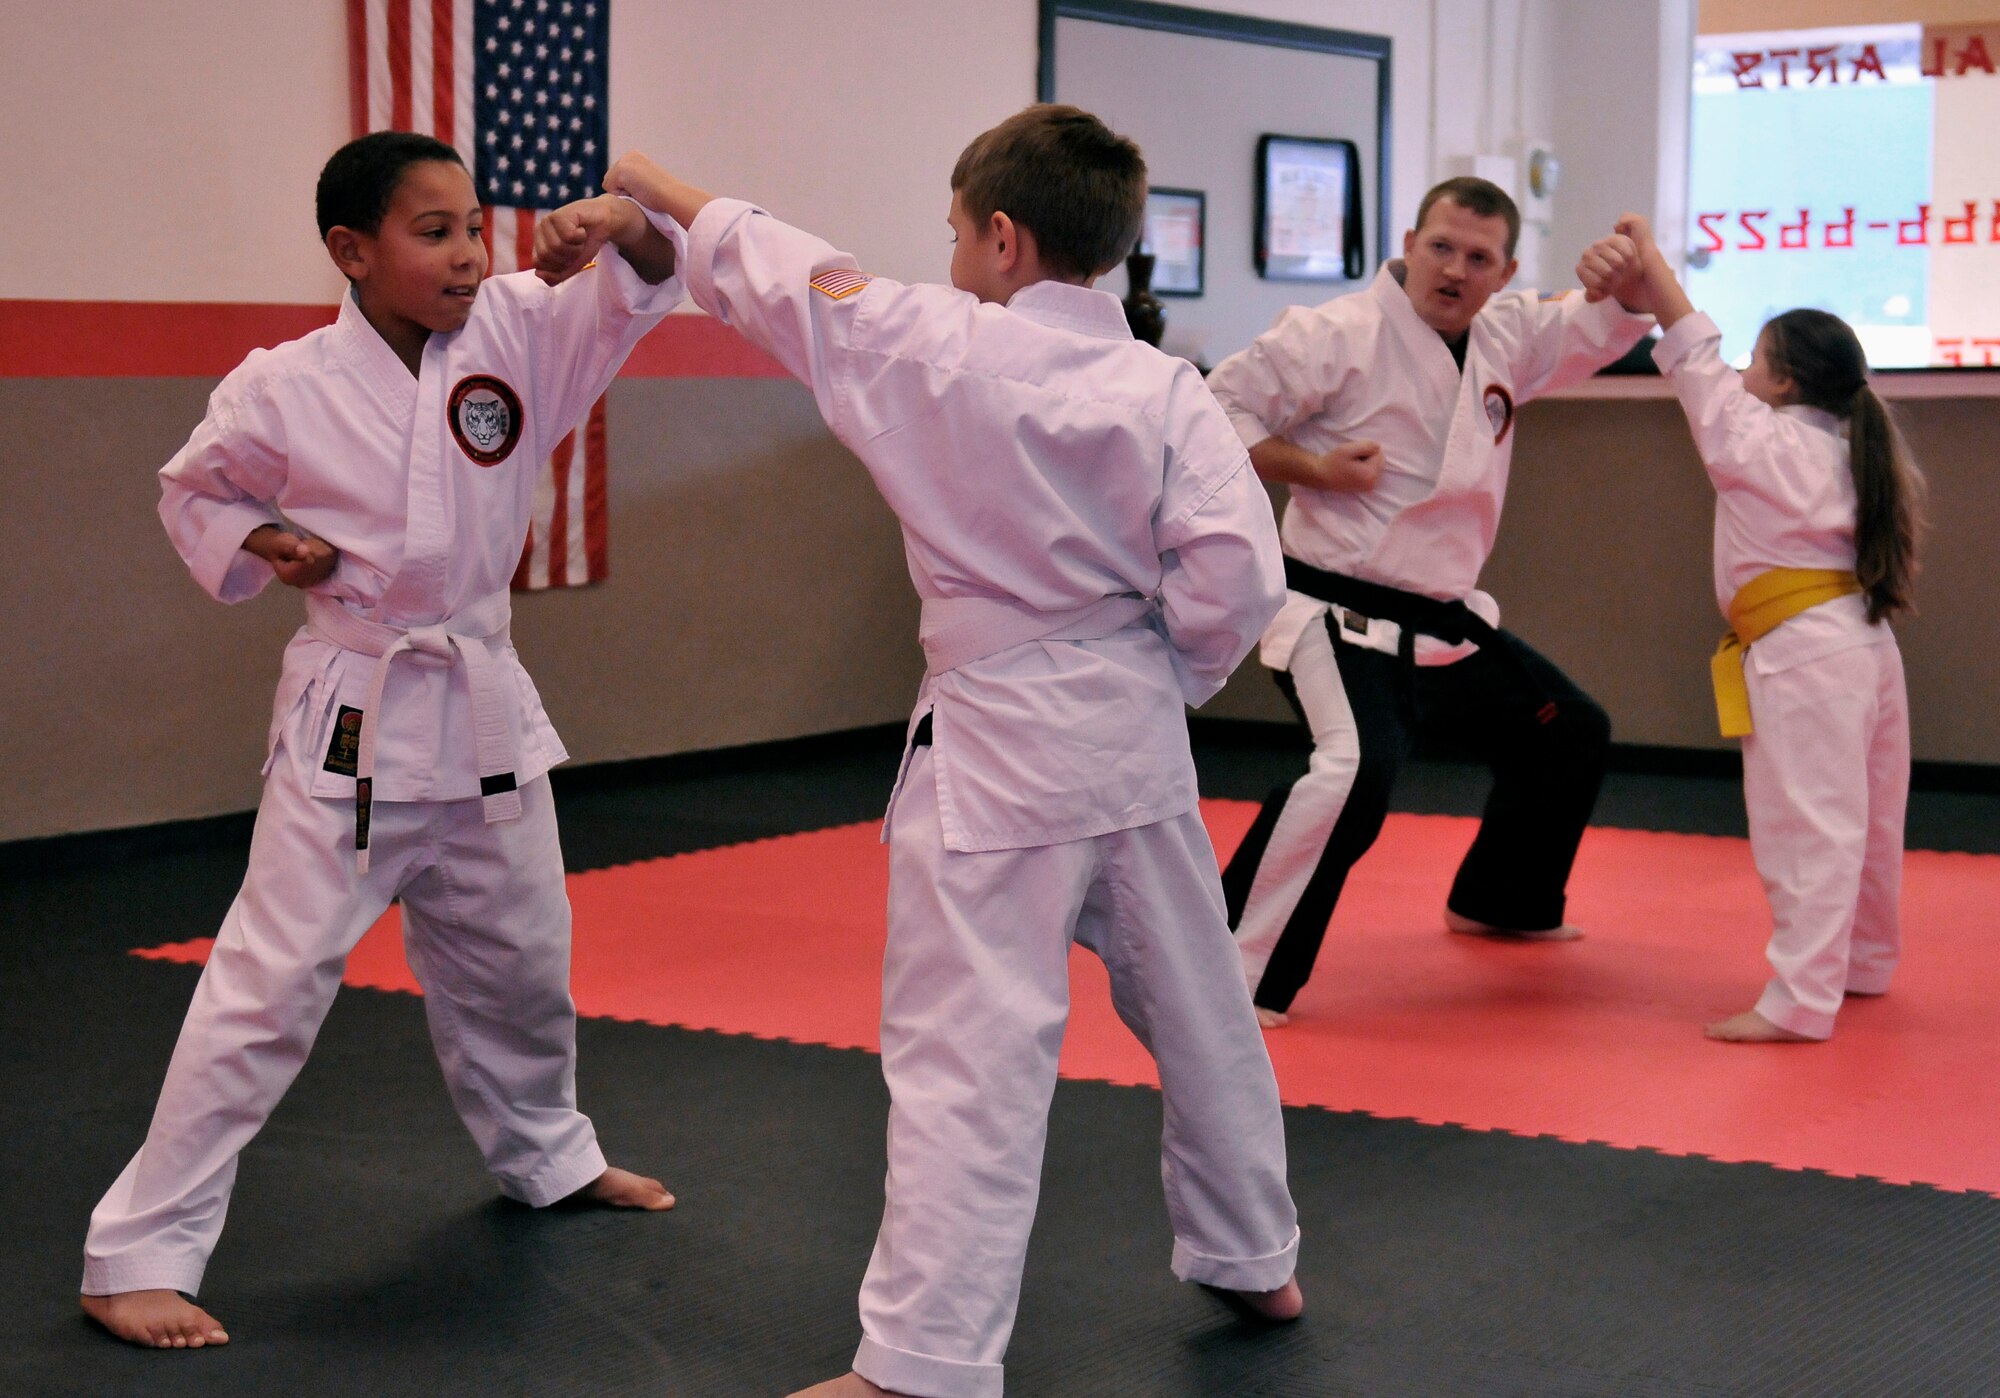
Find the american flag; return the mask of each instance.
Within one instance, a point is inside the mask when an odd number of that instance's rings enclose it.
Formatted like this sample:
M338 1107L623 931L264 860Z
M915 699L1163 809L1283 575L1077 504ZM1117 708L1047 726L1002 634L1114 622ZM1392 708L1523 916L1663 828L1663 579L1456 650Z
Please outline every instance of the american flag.
M492 275L532 266L532 231L540 213L597 192L607 162L609 0L348 0L351 97L357 134L386 129L425 132L457 148L471 172L483 204ZM531 532L513 583L517 591L596 582L607 575L605 404L601 398L540 468Z

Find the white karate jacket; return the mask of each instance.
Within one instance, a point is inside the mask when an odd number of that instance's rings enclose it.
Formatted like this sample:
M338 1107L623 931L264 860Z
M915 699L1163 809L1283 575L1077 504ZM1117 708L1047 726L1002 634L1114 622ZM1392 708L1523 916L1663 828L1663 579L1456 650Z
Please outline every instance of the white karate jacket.
M1475 585L1494 544L1508 478L1515 408L1535 396L1580 380L1628 350L1652 323L1608 299L1591 305L1579 294L1541 300L1531 291L1503 292L1491 298L1471 323L1463 374L1441 336L1419 318L1401 283L1401 260L1386 263L1365 292L1283 312L1270 330L1215 368L1208 381L1247 447L1277 435L1315 453L1355 440L1376 439L1383 448L1382 479L1367 492L1321 491L1293 485L1281 528L1285 552L1312 566L1440 599L1460 600L1497 626L1498 605ZM1264 664L1285 670L1299 635L1326 612L1326 603L1292 592L1261 644ZM1448 663L1474 650L1421 637L1415 652L1420 664ZM1398 629L1379 619L1360 643L1393 652Z
M1197 804L1182 701L1198 705L1219 689L1279 605L1283 575L1272 513L1242 447L1193 368L1132 340L1115 297L1049 281L1022 289L1004 309L947 287L866 278L847 255L743 202L713 201L688 229L688 287L694 300L771 353L810 387L834 435L860 458L901 522L910 574L926 603L976 597L1053 614L1126 593L1159 599L1158 619L1099 639L1035 641L925 677L913 718L932 712L939 805L947 849L1031 848L1178 817Z
M1856 565L1855 531L1858 502L1843 422L1828 412L1802 405L1774 409L1755 398L1720 356L1721 333L1709 316L1697 312L1676 322L1654 350L1655 361L1674 384L1717 497L1714 531L1714 577L1719 607L1725 610L1740 587L1771 568L1852 570ZM1750 647L1746 662L1761 674L1776 673L1852 646L1892 641L1891 628L1867 621L1866 597L1858 594L1825 602L1785 621Z
M603 392L638 339L683 297L679 276L651 287L609 246L592 269L552 290L528 272L486 279L462 330L431 336L415 378L347 296L333 325L268 351L256 350L214 390L206 416L183 449L161 470L163 523L196 580L221 602L242 602L273 581L270 565L240 548L255 526L288 520L340 550L334 575L314 589L365 619L401 629L443 623L474 608L505 618L507 589L524 547L539 464ZM403 655L390 669L376 739L375 800L453 800L481 795L466 667L423 655ZM287 646L270 729L265 771L280 740L314 770L314 796L353 796L354 777L325 769L339 707L363 710L375 659L335 646L305 628ZM490 643L522 785L567 756L503 630Z

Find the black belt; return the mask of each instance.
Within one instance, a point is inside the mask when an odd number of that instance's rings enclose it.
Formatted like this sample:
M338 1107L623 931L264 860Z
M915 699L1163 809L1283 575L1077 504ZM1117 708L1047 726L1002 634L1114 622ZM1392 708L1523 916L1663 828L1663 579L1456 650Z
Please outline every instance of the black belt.
M1544 725L1557 717L1557 705L1511 645L1507 646L1499 630L1460 600L1446 601L1314 567L1287 555L1283 560L1287 588L1366 618L1392 621L1401 629L1397 653L1407 675L1414 669L1415 637L1420 634L1454 645L1472 642L1505 663L1511 662L1531 693L1539 693L1544 700L1535 717ZM1350 630L1365 631L1366 627L1353 627L1345 616L1342 621Z

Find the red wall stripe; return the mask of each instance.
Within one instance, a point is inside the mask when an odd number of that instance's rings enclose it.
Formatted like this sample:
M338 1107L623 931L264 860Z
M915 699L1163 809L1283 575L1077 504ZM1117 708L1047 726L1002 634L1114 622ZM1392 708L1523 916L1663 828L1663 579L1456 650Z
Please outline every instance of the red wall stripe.
M39 301L0 299L0 378L127 377L221 377L235 367L252 348L275 346L333 321L334 306L244 303ZM672 315L638 344L620 376L648 378L787 378L783 368L724 324L702 315Z
M635 347L622 372L622 377L675 378L787 378L791 375L774 359L747 341L732 328L706 315L678 315L669 317Z

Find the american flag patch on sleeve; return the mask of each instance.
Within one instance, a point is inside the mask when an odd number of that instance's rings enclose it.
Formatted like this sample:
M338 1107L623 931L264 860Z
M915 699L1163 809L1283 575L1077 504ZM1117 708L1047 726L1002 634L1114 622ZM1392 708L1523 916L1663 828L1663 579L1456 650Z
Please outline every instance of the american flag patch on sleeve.
M872 276L851 268L838 268L825 271L811 278L809 285L815 290L836 301L843 300L858 293L872 280Z

